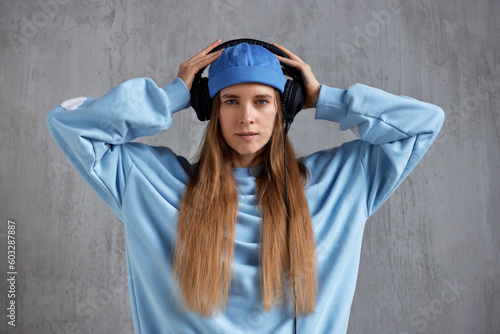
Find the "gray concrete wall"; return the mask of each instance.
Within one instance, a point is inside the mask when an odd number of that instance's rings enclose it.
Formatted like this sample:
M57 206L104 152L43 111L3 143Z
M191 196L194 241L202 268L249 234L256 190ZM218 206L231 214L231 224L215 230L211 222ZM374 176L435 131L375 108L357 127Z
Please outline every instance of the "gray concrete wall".
M499 161L500 77L500 2L496 0L390 0L245 1L241 0L185 1L45 0L1 1L0 13L0 333L132 333L132 324L128 298L122 225L69 165L46 130L45 118L50 109L69 98L79 96L99 97L116 85L132 77L149 76L160 85L168 85L177 73L178 65L217 38L224 40L247 37L283 44L309 62L321 82L341 89L360 82L436 104L444 109L448 118L432 150L390 199L369 221L365 232L360 273L348 333L500 333L500 292ZM301 155L352 139L350 134L338 131L338 125L314 120L311 110L298 115L291 134ZM175 152L193 157L204 125L196 121L193 112L177 113L173 130L144 140L155 145L168 142ZM7 325L8 289L8 219L16 222L16 328Z

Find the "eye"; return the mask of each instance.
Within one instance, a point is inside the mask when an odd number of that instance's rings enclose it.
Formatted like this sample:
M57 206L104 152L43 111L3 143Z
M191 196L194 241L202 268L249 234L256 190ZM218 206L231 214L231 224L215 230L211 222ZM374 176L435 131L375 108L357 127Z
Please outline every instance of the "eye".
M227 99L229 100L225 100L224 103L229 105L233 105L237 103L236 100L232 99Z
M263 100L261 99L262 100L257 100L257 104L262 105L264 105L268 103L268 101L267 100Z

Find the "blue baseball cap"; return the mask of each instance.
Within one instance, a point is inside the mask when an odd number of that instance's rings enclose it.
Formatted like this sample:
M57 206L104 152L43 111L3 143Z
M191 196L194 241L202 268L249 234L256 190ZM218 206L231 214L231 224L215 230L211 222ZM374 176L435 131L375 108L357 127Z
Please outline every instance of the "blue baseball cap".
M287 81L284 75L279 61L274 54L262 46L244 43L235 46L227 48L216 61L211 64L209 68L208 86L211 99L222 89L237 84L251 82L262 83L274 87L283 93Z

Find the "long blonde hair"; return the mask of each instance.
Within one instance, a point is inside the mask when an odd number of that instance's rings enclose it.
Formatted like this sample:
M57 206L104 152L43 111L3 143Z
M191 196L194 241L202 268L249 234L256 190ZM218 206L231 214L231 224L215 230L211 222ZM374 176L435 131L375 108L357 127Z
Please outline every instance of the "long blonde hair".
M218 93L214 98L211 119L207 126L198 159L186 188L179 212L177 242L174 265L185 307L204 316L217 313L220 308L224 310L231 282L234 247L235 226L238 210L237 185L232 172L231 149L224 140L219 125L220 98ZM295 314L311 314L314 310L317 287L315 244L310 215L304 191L308 176L307 168L296 159L291 143L287 138L286 161L286 170L289 205L289 218L287 214L285 184L284 143L285 139L281 115L281 104L277 103L278 110L272 135L263 152L264 169L256 176L256 193L262 218L260 252L261 284L263 306L266 311L279 304L292 303ZM280 101L279 93L276 89L276 101Z

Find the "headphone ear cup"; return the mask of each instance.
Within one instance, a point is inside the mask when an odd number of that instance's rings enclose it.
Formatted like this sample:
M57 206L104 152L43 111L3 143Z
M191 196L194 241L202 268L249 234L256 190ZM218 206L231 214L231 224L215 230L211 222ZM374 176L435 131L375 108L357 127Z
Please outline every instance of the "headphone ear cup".
M285 121L289 112L288 110L289 102L289 98L292 81L288 79L285 85L284 90L281 96L282 110L282 115L283 121Z
M197 118L201 121L205 121L209 120L211 115L212 101L210 97L208 86L208 78L204 77L195 77L190 94L191 96L191 105L196 112Z
M291 80L287 80L282 97L282 101L283 121L292 123L295 116L302 108L304 100L304 96L301 85L296 83Z

